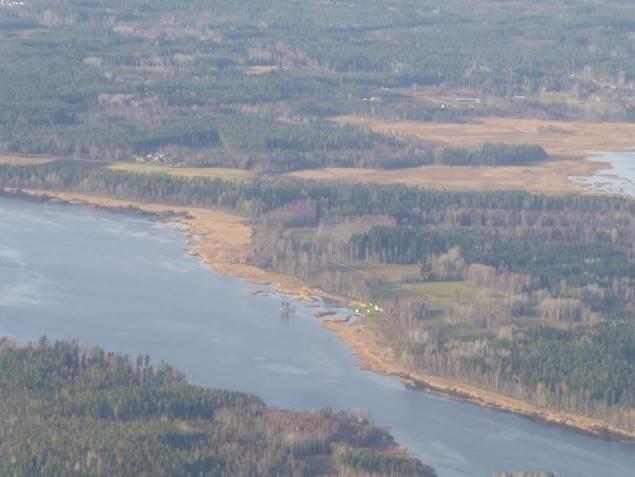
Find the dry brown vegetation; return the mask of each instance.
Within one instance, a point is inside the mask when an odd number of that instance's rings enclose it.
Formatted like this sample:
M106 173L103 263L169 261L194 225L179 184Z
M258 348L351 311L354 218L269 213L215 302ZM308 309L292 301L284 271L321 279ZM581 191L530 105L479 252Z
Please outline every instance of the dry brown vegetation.
M496 117L484 118L472 123L448 123L401 121L388 121L358 116L342 116L333 119L339 123L365 127L378 132L415 137L422 140L439 142L456 147L476 147L488 143L525 144L539 144L552 156L584 156L593 151L624 151L635 147L635 123L598 123L555 121L549 120L505 118Z
M300 171L289 174L293 177L311 180L322 180L353 183L399 184L414 186L423 186L431 188L468 190L519 189L541 193L591 193L584 185L572 182L568 177L589 175L602 166L602 163L571 158L551 161L529 166L471 167L427 166L413 168L389 170L369 169L332 168Z
M216 167L198 168L200 167L175 167L158 164L132 163L127 162L111 164L108 168L112 170L122 171L143 174L165 174L178 177L184 177L188 178L195 177L199 177L215 179L217 178L225 180L236 181L246 180L252 176L251 172L246 170Z
M49 157L43 156L21 155L14 155L0 154L0 164L17 165L39 165L54 161L56 159Z
M294 172L291 176L304 179L359 183L398 184L444 189L476 190L499 189L519 189L541 193L591 193L585 186L572 182L568 177L590 175L598 169L605 166L602 162L585 159L592 151L621 151L628 150L635 146L635 124L621 123L592 123L553 121L531 119L485 118L476 123L465 124L453 123L434 123L403 121L387 121L357 116L344 116L333 119L339 123L366 127L377 132L412 137L422 140L458 147L472 148L481 146L486 143L539 144L552 156L552 160L525 166L471 167L427 166L392 170L332 168Z
M253 283L264 284L271 284L278 292L295 296L298 300L311 301L318 295L341 301L341 297L309 287L300 279L292 276L264 270L253 265L253 229L243 217L226 211L193 207L182 207L115 199L75 193L24 190L20 191L35 197L45 197L55 201L117 210L130 209L153 214L170 214L180 223L186 225L192 247L191 254L199 258L217 272L227 275L246 279Z
M243 68L244 72L250 75L255 75L266 74L274 72L279 68L275 65L261 65L257 66L248 66Z

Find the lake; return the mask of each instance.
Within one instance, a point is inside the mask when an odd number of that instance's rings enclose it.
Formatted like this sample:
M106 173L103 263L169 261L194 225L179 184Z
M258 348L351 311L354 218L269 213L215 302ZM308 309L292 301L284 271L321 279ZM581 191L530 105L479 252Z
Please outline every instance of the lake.
M142 217L111 213L82 207L28 202L0 197L0 335L31 341L44 334L53 339L75 339L119 352L151 354L155 362L162 359L180 367L196 384L256 393L272 406L302 410L330 407L347 410L366 409L379 425L389 426L399 443L436 468L440 477L488 477L497 470L547 470L560 472L563 477L632 477L635 466L635 446L602 439L447 398L408 390L399 381L357 369L352 352L311 316L311 310L296 304L298 312L287 320L280 317L281 296L250 296L250 283L214 273L194 258L186 255L187 239L177 226L158 223Z

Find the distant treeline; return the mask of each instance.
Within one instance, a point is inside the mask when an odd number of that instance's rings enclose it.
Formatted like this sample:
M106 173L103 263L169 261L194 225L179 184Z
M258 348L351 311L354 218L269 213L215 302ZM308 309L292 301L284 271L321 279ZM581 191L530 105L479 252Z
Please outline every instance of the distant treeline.
M546 288L557 291L563 280L573 286L584 286L598 281L603 283L613 276L626 277L635 280L635 263L630 245L631 233L615 239L609 239L594 228L593 219L589 218L588 228L583 229L579 222L574 232L569 226L534 224L520 233L511 233L507 224L500 223L498 227L491 228L470 223L432 228L394 227L376 227L365 233L353 236L351 242L352 258L363 261L406 264L424 264L426 257L442 254L455 247L460 249L462 259L466 266L477 263L493 267L500 273L526 273L532 277L532 282L527 288Z
M452 166L491 166L514 165L524 165L544 160L548 157L545 151L541 146L535 145L516 145L494 144L486 144L477 150L444 148L442 151L438 164Z
M282 31L265 33L233 5L225 5L222 10L235 12L237 24L218 24L218 29L225 32L222 44L208 51L195 36L209 31L209 24L198 24L199 9L176 9L187 17L175 20L188 35L183 38L151 43L145 35L161 22L161 12L174 12L175 4L162 4L151 9L142 1L129 3L116 1L110 7L113 16L104 15L103 9L86 5L47 5L48 17L34 4L7 13L8 17L0 26L0 32L33 29L37 32L29 40L9 32L0 48L4 62L0 87L0 152L42 154L110 160L131 160L133 156L164 152L167 162L207 166L220 166L276 172L325 167L399 168L426 165L494 165L519 164L544 159L546 154L536 146L511 146L487 145L477 150L438 148L431 144L384 135L327 121L329 115L359 113L372 115L375 108L391 110L393 102L408 103L406 94L382 92L382 102L369 101L381 86L404 86L420 81L430 85L449 80L450 70L426 73L420 69L395 75L385 70L390 57L380 53L385 46L365 51L361 57L344 53L335 42L324 50L311 48L316 57L312 62L288 45L275 52L254 38L273 33L277 43L293 40L298 48L305 46L304 37ZM303 69L275 67L273 72L257 75L245 74L245 68L289 61L298 67L305 62L323 64L310 75ZM466 114L441 110L424 107L417 117L429 120L464 121ZM138 29L138 35L120 35L115 32L127 28ZM263 58L245 58L249 49L260 50ZM295 12L287 26L295 28L296 15L318 12ZM349 25L350 35L365 36L353 25ZM409 16L401 13L405 29L411 28ZM153 69L163 74L147 75ZM96 39L95 30L104 33ZM366 19L373 25L375 17Z
M527 213L551 210L573 213L577 211L602 214L607 212L635 214L635 202L618 197L573 195L553 196L531 194L523 191L501 191L469 192L430 190L397 185L385 186L357 184L353 185L305 182L291 179L260 178L242 183L202 178L186 178L154 174L133 174L79 163L59 161L35 166L0 165L0 186L5 187L61 190L179 205L190 205L227 208L252 217L298 202L311 201L319 210L313 221L316 225L322 217L354 215L390 215L396 217L401 225L424 225L432 222L449 208L456 209L450 216L460 225L474 225L491 222L495 226L498 219L494 216L496 210L509 210L512 215L507 220L522 221Z
M540 153L515 151L509 160L493 151L433 155L421 144L394 145L395 140L327 122L328 116L345 115L462 123L478 115L632 121L635 108L627 96L635 80L631 35L635 18L629 0L609 0L581 8L574 2L549 6L542 2L524 2L522 11L510 4L480 3L476 9L465 8L465 0L447 0L442 8L433 3L397 2L389 7L358 0L291 5L285 0L262 2L250 0L204 2L117 0L102 3L29 1L25 6L3 8L0 23L0 77L0 151L67 155L118 160L171 148L173 161L277 171L330 166L365 167L402 167L433 163L483 165L535 160ZM465 94L484 101L458 105L456 96Z
M48 127L39 132L34 130L21 134L12 135L5 143L4 150L14 153L45 154L61 156L110 160L132 160L134 156L164 151L165 161L173 163L251 169L270 173L329 167L382 168L390 169L431 165L464 166L491 166L527 164L547 159L547 155L541 146L521 145L487 144L478 149L462 149L422 144L413 140L399 139L351 126L338 126L332 123L321 121L286 123L262 116L238 115L192 118L170 117L151 127L128 126L113 124L96 127L87 125L55 126Z

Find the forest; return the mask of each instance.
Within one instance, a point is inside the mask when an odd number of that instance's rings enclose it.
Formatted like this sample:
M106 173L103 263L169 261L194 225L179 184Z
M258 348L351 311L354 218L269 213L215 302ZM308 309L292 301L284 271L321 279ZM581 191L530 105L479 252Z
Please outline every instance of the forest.
M184 1L110 0L94 4L80 0L31 0L0 7L0 76L0 152L30 153L110 160L131 160L138 155L163 153L169 163L244 168L274 172L330 166L361 167L407 167L427 164L468 165L495 165L540 160L545 153L528 146L517 151L502 151L494 145L481 151L441 150L435 141L397 138L329 121L337 115L354 114L383 118L466 123L484 115L610 121L633 121L635 109L629 92L635 81L633 66L635 15L627 0L612 0L598 4L575 1L554 3L543 0L523 3L521 7L489 0L481 0L464 9L464 0L432 1L310 2L304 5L278 0L272 2L211 0Z
M229 391L200 388L187 383L179 371L165 363L152 364L149 355L139 355L135 359L73 342L51 342L44 336L36 343L19 345L6 338L0 340L0 475L25 476L43 475L106 476L150 475L155 476L316 476L325 475L393 477L398 476L435 477L434 471L397 448L388 431L376 427L367 419L330 410L299 413L268 408L255 396Z
M0 159L11 153L11 161L0 160L0 189L62 191L169 205L224 209L244 217L255 232L248 265L301 278L306 284L343 297L350 303L376 302L384 312L359 311L360 321L391 349L404 369L464 382L548 409L597 418L616 428L635 433L635 201L624 197L583 194L533 194L520 190L464 191L292 179L287 172L331 167L393 169L426 166L469 166L500 172L503 166L530 166L558 159L551 149L535 144L504 144L488 139L469 147L425 137L396 135L343 122L342 116L472 125L484 116L598 122L635 122L635 11L630 0L583 1L411 0L371 0L291 2L287 0L27 0L0 4ZM73 472L78 475L129 475L152 461L152 475L321 475L316 463L326 461L342 475L435 475L426 466L388 450L393 444L386 432L335 411L300 414L268 409L257 397L191 387L175 369L64 343L17 347L5 340L0 347L0 438L0 475ZM225 168L241 171L241 180L126 170L112 166L145 166L146 161L171 170ZM547 125L543 132L567 141L566 128ZM35 155L43 164L19 163L24 155ZM244 435L247 426L260 430L254 436ZM45 439L45 430L55 432L56 439ZM321 430L315 441L307 430Z

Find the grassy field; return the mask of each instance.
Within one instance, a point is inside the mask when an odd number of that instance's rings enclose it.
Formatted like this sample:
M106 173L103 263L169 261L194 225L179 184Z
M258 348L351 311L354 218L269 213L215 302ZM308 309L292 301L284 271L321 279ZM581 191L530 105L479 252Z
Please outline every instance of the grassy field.
M474 301L483 289L466 281L455 281L421 282L417 281L420 277L420 265L383 264L363 263L359 262L345 263L340 262L334 265L344 271L362 273L364 277L378 280L381 284L380 288L370 301L374 300L379 303L397 298L405 298L414 302L426 304L430 309L434 309L442 313L448 310L454 305ZM371 309L370 313L366 306L360 303L353 307L365 314L375 314Z
M185 177L189 178L196 177L216 179L221 179L231 181L244 181L251 178L252 173L244 170L224 168L204 168L172 167L158 164L132 163L127 162L125 163L116 163L109 166L109 169L113 170L129 172L141 174L163 174L180 177Z
M379 264L355 262L348 263L346 262L339 262L335 265L343 270L357 272L361 273L367 277L371 277L390 282L398 282L403 281L408 278L416 277L420 276L420 265Z
M589 189L570 180L570 176L587 176L604 167L604 163L586 159L593 151L626 151L635 147L635 123L593 123L554 121L530 119L484 118L469 124L404 121L388 121L358 116L341 116L333 119L340 124L348 124L368 128L372 131L400 136L406 136L456 147L475 148L487 143L528 144L540 144L552 156L551 160L525 166L473 167L427 166L404 169L366 169L332 168L292 172L290 176L302 179L352 183L397 184L452 190L525 190L538 193L593 193Z
M469 167L430 166L402 169L366 169L332 168L292 172L290 176L302 179L344 183L399 184L449 190L525 190L538 193L590 193L594 192L582 185L569 180L569 176L588 176L596 170L606 166L602 163L587 160L570 158L572 159L552 160L529 166Z
M476 286L464 281L447 281L445 282L400 283L396 283L386 284L382 291L382 295L387 298L408 298L414 301L423 302L434 308L443 309L447 309L457 301L464 301L474 299L481 289Z
M0 164L11 165L38 165L48 163L56 160L55 158L40 156L16 155L12 155L0 154Z
M540 144L550 155L563 156L584 156L590 151L624 151L635 147L635 123L602 123L572 122L532 119L503 118L497 117L483 118L473 123L448 123L405 121L389 121L359 116L340 116L332 120L340 124L349 124L368 128L376 132L415 137L419 139L447 144L458 147L475 147L488 143L525 144Z
M252 66L244 67L243 70L246 74L251 75L258 75L271 73L277 71L278 67L274 65L261 65L259 66Z

